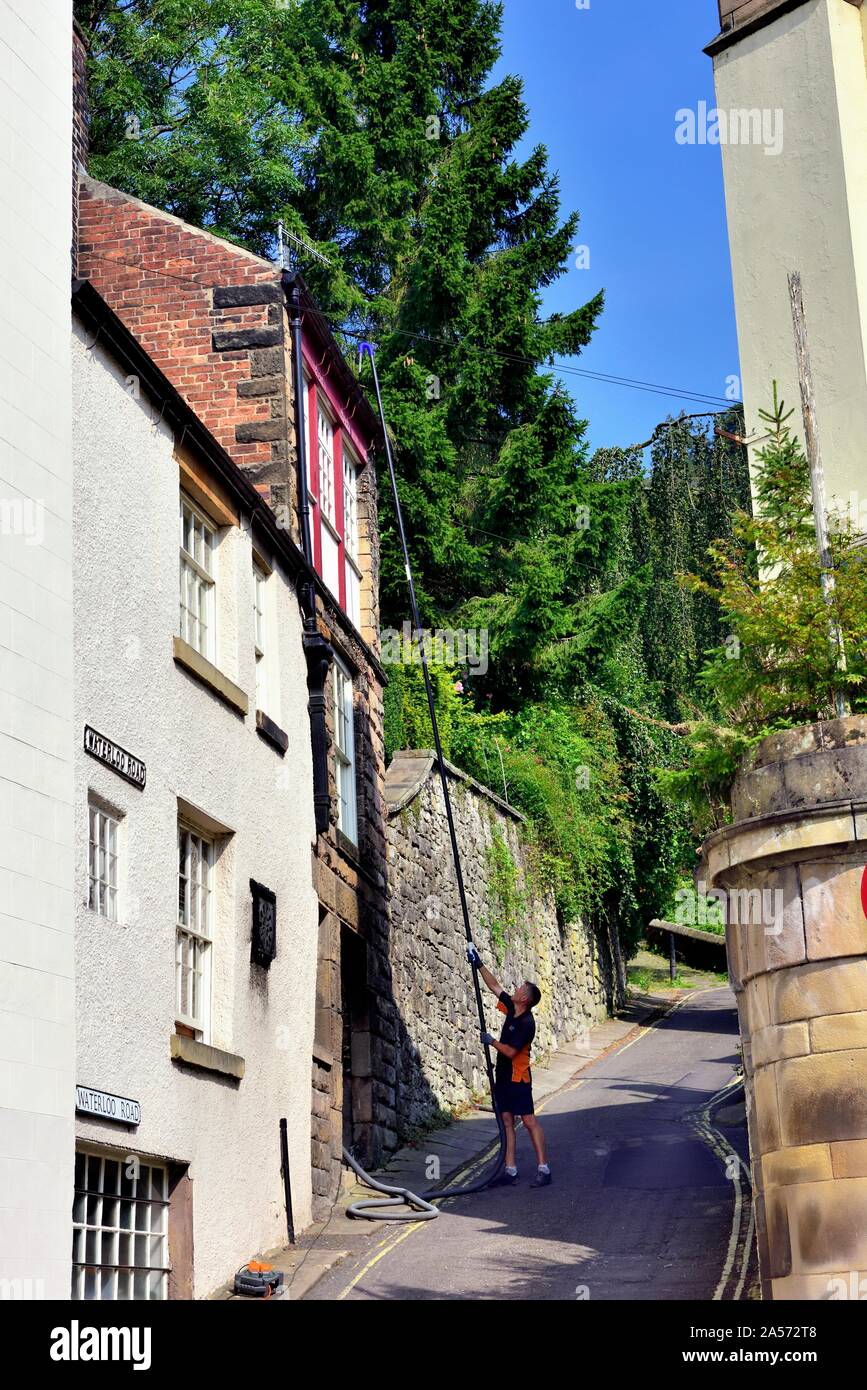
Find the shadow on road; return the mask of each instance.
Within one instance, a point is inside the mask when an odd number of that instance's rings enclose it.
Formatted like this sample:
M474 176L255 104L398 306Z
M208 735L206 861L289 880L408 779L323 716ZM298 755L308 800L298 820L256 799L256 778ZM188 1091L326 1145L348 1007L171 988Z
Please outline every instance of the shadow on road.
M391 1300L711 1299L720 1279L732 1229L733 1186L720 1161L697 1136L688 1118L733 1078L737 1065L737 1021L732 995L723 987L687 1003L633 1045L600 1059L567 1088L548 1100L541 1115L554 1177L552 1187L533 1191L528 1182L536 1168L528 1135L519 1131L518 1162L522 1180L516 1188L494 1189L444 1204L442 1218L401 1244L353 1290L352 1297Z

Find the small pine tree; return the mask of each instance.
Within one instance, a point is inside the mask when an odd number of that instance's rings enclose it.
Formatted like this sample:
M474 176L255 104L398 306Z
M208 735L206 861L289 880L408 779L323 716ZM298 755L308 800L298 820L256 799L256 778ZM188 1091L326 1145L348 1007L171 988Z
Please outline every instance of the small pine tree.
M827 595L823 592L823 570L816 544L809 465L775 385L773 410L759 412L770 433L758 455L754 478L755 516L740 511L734 521L734 541L710 546L711 580L687 573L681 580L688 590L714 597L730 633L724 642L709 652L701 677L712 718L695 727L690 737L690 768L662 776L661 782L671 794L685 795L696 810L711 808L717 821L723 813L727 787L743 753L770 731L836 717L835 693L843 690L855 709L864 708L865 646L867 639L867 552L848 517L835 512L829 517L833 585Z

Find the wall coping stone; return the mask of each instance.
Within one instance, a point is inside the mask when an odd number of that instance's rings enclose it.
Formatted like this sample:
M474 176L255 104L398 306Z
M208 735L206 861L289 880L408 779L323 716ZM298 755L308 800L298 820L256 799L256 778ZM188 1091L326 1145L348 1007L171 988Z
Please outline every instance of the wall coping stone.
M706 943L717 946L724 952L726 948L726 939L724 935L686 926L661 919L653 919L647 924L650 928L690 938Z
M396 751L387 770L385 780L385 799L388 817L393 818L408 806L418 795L430 776L436 764L436 753L432 748ZM526 824L526 817L502 798L444 758L443 764L449 777L466 785L478 795L488 800L499 810L521 824Z
M867 715L851 715L843 718L800 726L769 735L760 741L744 760L744 767L749 770L778 763L792 758L822 751L841 750L859 744L867 743Z

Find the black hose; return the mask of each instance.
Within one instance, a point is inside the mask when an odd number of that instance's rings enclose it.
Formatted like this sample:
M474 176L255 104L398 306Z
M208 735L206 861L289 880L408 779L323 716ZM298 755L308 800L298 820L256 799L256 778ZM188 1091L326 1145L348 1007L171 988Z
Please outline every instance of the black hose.
M445 764L440 738L433 687L430 675L393 461L373 348L369 343L362 342L358 352L369 354L397 523L409 592L413 628L418 645L446 814L459 899L467 943L472 943L472 930ZM438 1214L429 1201L480 1191L489 1186L503 1167L506 1141L505 1130L497 1103L490 1047L484 1042L483 1047L493 1108L498 1128L500 1148L496 1166L485 1180L466 1187L426 1193L420 1196L405 1189L387 1187L370 1177L345 1149L344 1157L356 1173L373 1188L393 1195L385 1199L372 1199L349 1208L349 1214L363 1216L369 1219L387 1219L396 1220L429 1219ZM477 968L473 967L472 973L480 1032L486 1031L483 1003ZM391 1207L411 1198L415 1212L400 1214L371 1209Z
M440 1212L423 1197L415 1194L408 1189L384 1184L367 1173L348 1150L344 1148L342 1157L366 1185L377 1191L391 1195L381 1198L366 1199L355 1203L346 1210L348 1215L371 1220L429 1220L437 1218ZM393 1212L384 1208L411 1206L412 1212Z

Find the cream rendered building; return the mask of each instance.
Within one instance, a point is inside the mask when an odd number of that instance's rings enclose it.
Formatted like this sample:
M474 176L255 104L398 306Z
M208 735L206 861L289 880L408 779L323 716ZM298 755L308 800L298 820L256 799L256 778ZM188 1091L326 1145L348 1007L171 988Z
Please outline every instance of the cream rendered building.
M69 325L72 113L71 0L0 0L0 443L0 1298L66 1298L69 1288L73 1147L74 959L73 947L72 468Z
M311 1220L310 1056L313 1048L318 912L309 859L315 833L306 674L296 583L304 563L262 499L95 291L84 281L73 295L74 306L76 763L75 791L77 1008L75 1197L66 1231L73 1248L73 1298L185 1298L207 1296L250 1257L286 1242L287 1207L281 1160L281 1120L286 1120L291 1201L299 1230Z
M801 406L787 278L789 271L801 271L815 385L816 407L830 506L851 510L860 531L867 532L867 61L867 7L858 0L719 0L722 33L706 49L713 59L718 109L725 112L768 112L782 120L782 146L777 154L760 143L723 143L722 151L747 433L759 429L758 410L769 405L775 378L787 403L796 409L795 424L801 428Z

